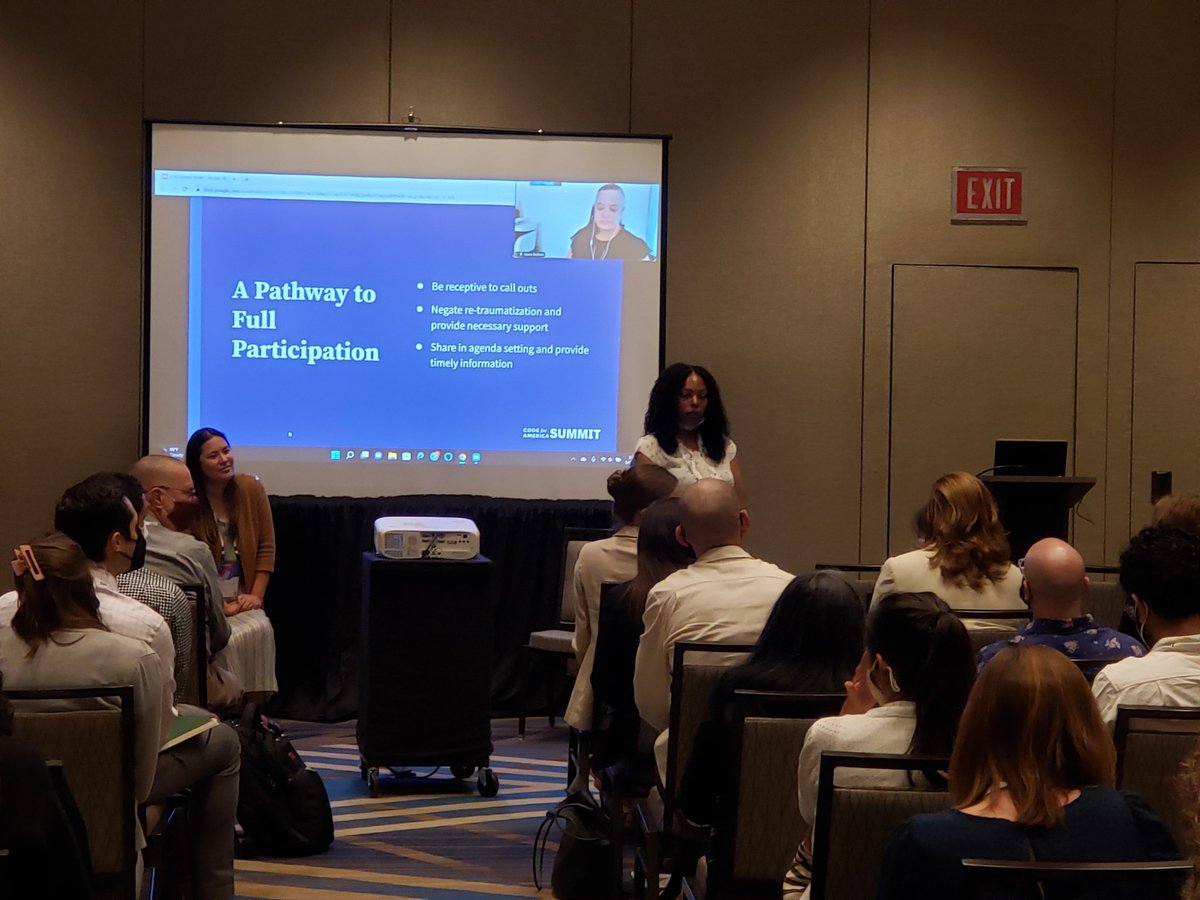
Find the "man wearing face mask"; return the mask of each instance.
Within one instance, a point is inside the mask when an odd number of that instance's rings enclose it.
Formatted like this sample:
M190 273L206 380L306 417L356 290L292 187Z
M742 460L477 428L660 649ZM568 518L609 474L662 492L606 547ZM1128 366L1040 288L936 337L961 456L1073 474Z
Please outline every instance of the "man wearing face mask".
M122 473L108 473L138 514L138 542L128 571L116 575L117 588L123 594L149 607L160 614L167 622L174 640L176 664L175 668L176 698L181 700L185 689L195 676L194 648L195 644L194 623L189 601L179 586L145 568L146 545L144 493L139 482L130 475Z
M1102 627L1082 611L1082 604L1090 588L1083 558L1069 543L1057 538L1045 538L1032 545L1021 562L1022 583L1019 594L1031 613L1031 622L1015 635L982 648L977 656L980 670L999 652L1007 646L1021 644L1036 644L1050 647L1075 660L1104 660L1092 665L1092 671L1084 673L1093 676L1106 663L1127 657L1145 655L1145 649L1136 639L1112 629Z
M208 647L213 654L226 646L230 636L230 627L225 617L218 573L209 548L185 531L199 507L191 475L183 461L160 455L149 455L137 461L131 473L145 491L146 568L180 585L199 584L204 587L207 611Z
M1092 688L1106 723L1114 724L1118 705L1145 705L1167 707L1200 707L1200 537L1174 527L1150 526L1135 535L1120 556L1120 583L1133 604L1132 616L1144 643L1152 649L1143 657L1126 659L1101 669Z

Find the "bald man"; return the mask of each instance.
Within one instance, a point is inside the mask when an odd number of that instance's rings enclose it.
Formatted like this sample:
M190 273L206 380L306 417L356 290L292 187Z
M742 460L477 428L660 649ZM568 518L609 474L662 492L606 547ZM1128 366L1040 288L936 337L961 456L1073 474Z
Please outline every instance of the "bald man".
M980 669L1004 647L1015 644L1035 644L1048 646L1074 659L1103 661L1085 668L1090 679L1108 662L1131 656L1143 656L1146 648L1133 637L1097 625L1091 616L1082 613L1082 603L1089 589L1083 558L1071 545L1057 538L1046 538L1034 544L1023 559L1021 597L1030 608L1031 622L1013 637L983 647L979 652L978 665Z
M697 561L669 576L649 591L643 616L644 630L637 652L634 682L635 699L642 719L659 733L655 748L660 774L664 779L674 645L681 640L749 644L755 643L775 602L792 575L767 562L755 559L741 547L750 522L731 484L715 479L703 479L686 488L681 497L681 523L676 534L678 542L692 547Z
M180 585L201 585L204 589L207 608L208 648L212 654L228 645L231 631L224 612L218 571L209 547L185 531L199 504L190 472L183 461L165 455L149 455L138 460L131 472L143 488L145 497L146 569Z

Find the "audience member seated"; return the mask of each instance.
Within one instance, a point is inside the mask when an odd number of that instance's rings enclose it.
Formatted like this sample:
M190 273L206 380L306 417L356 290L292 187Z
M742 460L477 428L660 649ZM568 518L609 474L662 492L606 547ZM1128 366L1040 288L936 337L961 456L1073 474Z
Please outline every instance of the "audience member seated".
M164 618L152 609L121 593L117 587L115 576L127 570L138 551L140 535L136 510L124 495L120 481L112 473L98 473L67 489L57 503L54 520L56 528L79 546L87 558L99 604L99 618L107 630L144 642L158 657L163 675L161 686L164 693L159 705L165 722L169 722L176 688L175 678L176 654L171 633ZM18 607L17 594L13 592L0 599L0 626L11 623Z
M715 478L733 484L741 503L746 504L737 446L729 436L729 425L715 378L704 367L676 362L663 370L652 387L644 422L645 433L635 446L635 464L656 464L666 469L677 478L681 487L687 487L702 479Z
M652 502L645 510L637 536L636 573L631 581L608 589L600 607L591 680L594 698L593 731L591 737L592 765L598 769L631 758L636 754L641 721L635 700L633 686L636 656L643 629L643 616L649 591L668 576L695 561L691 548L679 542L676 535L680 522L680 500L675 496Z
M734 758L732 741L734 692L743 689L821 694L842 694L863 653L864 607L857 591L844 579L828 571L794 578L779 596L748 661L722 674L712 697L710 720L700 727L677 800L681 813L695 824L713 824L720 799L718 791Z
M125 473L111 473L118 481L125 497L138 513L138 545L134 552L129 571L116 575L117 588L123 594L151 608L164 617L170 629L175 648L175 664L176 700L180 699L194 675L195 663L195 628L192 610L186 594L174 583L161 576L148 571L145 567L146 548L144 492L138 480Z
M206 606L207 645L211 654L219 651L229 642L230 628L224 613L218 572L209 549L187 532L195 516L198 500L190 473L183 462L167 456L152 455L141 458L130 473L142 485L145 500L146 568L180 585L201 585Z
M994 500L987 488L977 477L965 472L953 472L939 478L933 485L931 497L916 519L920 547L909 552L887 559L882 567L873 592L872 605L887 594L930 591L943 599L951 608L1001 610L1022 609L1019 593L1021 573L1009 560L1010 549ZM970 627L987 627L987 620L969 622Z
M841 715L818 720L808 731L798 765L798 791L801 816L810 828L784 885L784 898L796 898L808 889L811 866L811 829L815 821L821 754L825 751L948 756L975 674L974 657L966 628L941 599L930 593L906 593L885 596L872 608L867 618L866 650L852 679L845 684L847 696ZM914 776L902 771L857 770L838 777L837 783L867 787L903 788L909 786Z
M265 703L277 690L274 633L262 603L275 561L275 535L271 509L265 489L255 476L235 474L231 449L224 433L208 427L197 430L188 441L184 457L198 495L198 514L191 524L191 534L209 546L220 576L225 615L230 618L231 638L217 658L243 680L247 702Z
M1071 545L1057 538L1046 538L1034 544L1023 559L1021 597L1030 610L1031 622L1016 635L981 648L978 659L979 669L1005 647L1019 644L1048 646L1073 659L1113 661L1124 657L1145 655L1145 649L1135 638L1097 625L1091 616L1082 613L1082 603L1090 587L1083 558ZM1085 675L1092 678L1105 663L1098 662Z
M643 620L645 629L640 640L635 663L634 694L641 717L656 732L655 753L660 776L665 779L671 681L674 646L679 640L749 644L756 641L775 601L792 576L772 564L753 558L741 545L750 523L748 513L741 506L732 484L716 479L702 479L684 490L681 499L681 524L677 529L677 540L690 546L696 555L694 564L667 577L648 593Z
M590 542L581 548L573 575L575 606L573 647L579 667L565 716L566 722L577 729L587 731L593 728L593 694L591 682L599 623L601 592L603 584L619 584L633 580L637 570L637 546L638 530L646 507L653 501L670 496L677 486L675 477L657 465L639 465L608 476L607 489L613 500L613 514L620 527L611 537Z
M14 712L11 703L0 692L0 848L6 852L0 863L0 896L27 897L76 898L91 896L87 830L65 780L52 778L43 756L32 746L13 735Z
M1200 495L1192 494L1169 494L1163 496L1154 504L1152 524L1164 527L1174 527L1200 535Z
M173 712L164 696L164 668L157 654L145 643L111 631L100 621L100 607L88 562L78 545L60 532L16 549L14 566L19 603L10 625L0 627L0 668L5 684L12 689L40 689L132 684L134 695L135 733L134 777L137 802L158 803L190 787L189 819L192 824L199 898L229 898L233 890L233 848L240 765L240 742L232 729L222 724L160 753Z
M1133 620L1150 652L1140 658L1128 658L1105 667L1095 678L1093 689L1103 718L1109 725L1115 723L1118 705L1147 705L1169 707L1200 707L1200 536L1174 527L1150 526L1135 535L1120 556L1120 583L1131 599Z
M1116 753L1082 674L1063 655L1045 647L1019 645L1002 650L982 672L964 712L953 749L948 781L954 809L915 816L894 835L885 853L878 896L883 900L954 900L975 895L961 860L971 858L1077 862L1128 862L1175 859L1179 855L1166 826L1137 796L1114 790ZM1088 881L1087 898L1175 897L1169 885L1156 891L1147 880L1128 883L1114 874Z

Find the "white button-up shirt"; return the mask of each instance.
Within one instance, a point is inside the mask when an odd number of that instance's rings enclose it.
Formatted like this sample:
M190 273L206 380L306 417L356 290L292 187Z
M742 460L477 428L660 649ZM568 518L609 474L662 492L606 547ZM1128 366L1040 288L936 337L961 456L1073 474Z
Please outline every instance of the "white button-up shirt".
M635 699L642 719L661 734L654 744L661 768L665 770L666 729L669 723L671 678L675 642L694 641L750 644L755 643L777 598L793 576L770 563L754 558L739 546L731 545L709 549L691 565L670 575L649 591L643 618L644 630L637 651L634 680Z
M1115 723L1118 705L1144 705L1164 707L1200 707L1200 634L1161 638L1143 657L1132 657L1110 664L1100 670L1093 683L1093 691L1105 722L1111 725Z

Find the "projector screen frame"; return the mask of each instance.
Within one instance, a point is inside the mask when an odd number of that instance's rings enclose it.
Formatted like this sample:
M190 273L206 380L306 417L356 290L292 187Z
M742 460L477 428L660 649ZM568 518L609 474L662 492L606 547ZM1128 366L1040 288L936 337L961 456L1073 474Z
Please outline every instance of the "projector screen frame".
M667 295L668 234L669 148L672 137L668 134L529 130L449 125L428 125L413 123L384 123L266 122L163 118L143 118L143 204L141 356L140 386L139 447L142 454L150 453L152 266L154 176L154 131L157 126L185 126L278 131L352 133L375 133L418 136L461 135L465 136L630 141L655 141L659 143L661 155L658 233L658 302L657 371L661 371L665 363ZM428 492L405 492L393 496L412 496ZM473 491L449 496L478 494ZM596 499L590 497L562 499Z

